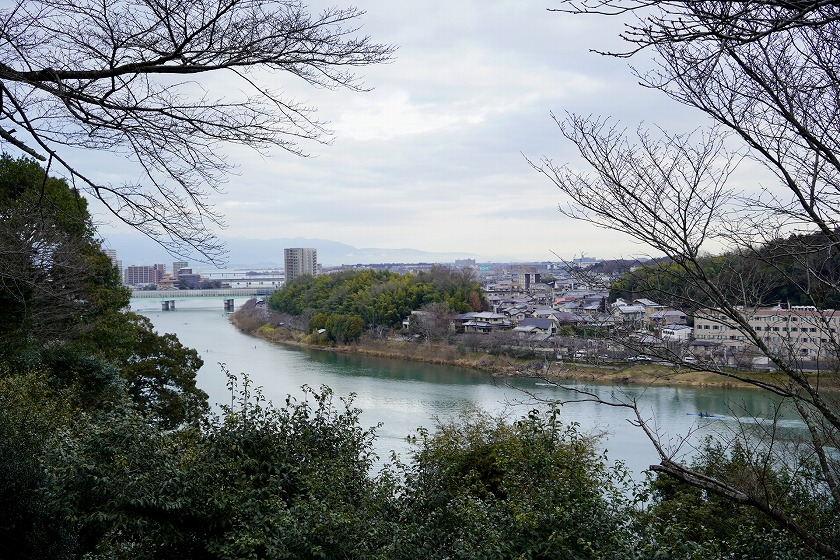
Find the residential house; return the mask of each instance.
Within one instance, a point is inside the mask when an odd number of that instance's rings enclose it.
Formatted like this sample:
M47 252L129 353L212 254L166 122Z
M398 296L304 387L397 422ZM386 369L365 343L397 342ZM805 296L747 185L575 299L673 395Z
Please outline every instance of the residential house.
M558 326L571 325L577 325L584 321L584 318L577 314L565 311L559 311L554 314L556 319Z
M499 307L497 312L506 316L511 323L515 324L519 324L527 317L529 309L526 305L516 305L508 307Z
M689 341L693 333L692 327L685 325L669 324L662 327L661 333L661 337L664 342L685 342Z
M549 318L527 318L520 323L520 326L529 327L533 327L543 334L556 334L557 326L554 320Z
M602 299L589 299L583 301L579 309L582 312L589 315L594 315L602 312L604 307Z
M549 319L527 318L521 322L518 326L513 329L513 332L521 336L532 337L539 337L543 339L556 333L556 325L553 320Z
M633 305L641 305L644 309L643 324L648 325L652 323L652 315L659 312L670 310L671 308L667 306L659 304L649 299L643 298L638 298L633 301Z
M684 312L671 309L666 310L660 310L653 313L648 317L651 324L656 326L673 325L687 325L687 316Z
M643 305L635 304L628 304L619 298L612 306L611 314L615 317L620 318L625 323L635 323L642 324L645 316L645 308Z
M455 326L456 331L468 333L472 332L487 333L499 330L509 329L513 326L510 321L505 315L492 312L472 312L459 315L457 319L460 323Z

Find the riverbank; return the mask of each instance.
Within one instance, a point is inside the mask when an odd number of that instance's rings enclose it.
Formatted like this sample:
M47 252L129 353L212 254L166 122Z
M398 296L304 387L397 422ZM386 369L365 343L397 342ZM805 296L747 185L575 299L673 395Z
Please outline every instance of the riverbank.
M242 332L274 343L298 347L455 366L477 370L499 377L537 377L556 383L571 380L602 384L654 386L679 386L733 388L754 388L752 385L709 372L700 372L672 366L645 363L596 365L562 361L516 359L509 356L471 351L445 343L431 343L365 338L351 345L327 346L309 344L305 340L305 334L298 330L266 324L258 325L250 318L245 319L233 313L230 317L231 323ZM752 373L751 377L766 377L769 382L771 374Z

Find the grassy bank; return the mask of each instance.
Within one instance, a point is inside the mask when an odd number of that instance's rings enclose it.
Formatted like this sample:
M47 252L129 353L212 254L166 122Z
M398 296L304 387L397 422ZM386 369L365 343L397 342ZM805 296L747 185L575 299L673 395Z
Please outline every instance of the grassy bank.
M518 359L503 355L471 351L445 343L424 343L365 338L352 345L326 346L307 344L305 333L296 329L255 322L252 317L242 317L238 313L231 316L231 322L241 331L274 343L325 350L415 361L469 368L502 377L524 376L541 377L554 382L569 380L608 384L636 384L640 385L751 388L751 385L708 372L700 372L677 367L654 364L610 364L594 366L590 364L569 362L547 362ZM772 374L761 374L751 373L751 377L766 377L768 382Z

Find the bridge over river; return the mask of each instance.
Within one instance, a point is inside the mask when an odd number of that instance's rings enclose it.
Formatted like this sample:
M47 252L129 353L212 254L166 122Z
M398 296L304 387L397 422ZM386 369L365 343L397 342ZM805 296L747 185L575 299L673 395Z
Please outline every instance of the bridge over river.
M242 298L265 297L271 294L277 288L271 287L252 287L248 288L230 288L183 290L132 290L131 298L156 299L160 300L162 311L175 310L177 300L191 298L214 298L223 300L225 310L233 312L234 308L234 298Z
M270 294L277 288L271 287L250 287L246 288L230 288L208 289L180 290L132 290L131 295L132 298L164 299L176 299L200 297L212 298L246 297L265 296Z

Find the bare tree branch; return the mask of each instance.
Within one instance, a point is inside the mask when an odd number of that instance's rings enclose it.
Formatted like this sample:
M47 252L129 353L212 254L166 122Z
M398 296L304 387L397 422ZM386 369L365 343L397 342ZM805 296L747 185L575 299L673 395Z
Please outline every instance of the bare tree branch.
M823 556L838 557L840 552L829 531L803 523L790 503L767 492L765 481L773 469L784 466L795 477L794 457L815 462L821 480L818 491L833 508L840 506L837 446L840 435L840 405L836 393L840 379L840 332L832 308L840 288L840 67L840 5L836 2L794 2L767 0L739 2L586 0L565 2L560 11L618 16L630 19L624 37L630 48L617 56L629 56L643 49L653 56L657 68L639 76L643 84L708 115L717 127L688 134L674 134L655 128L630 133L611 120L570 114L557 121L563 135L576 146L588 171L554 163L548 158L528 163L562 190L568 203L560 208L566 215L626 234L650 249L658 259L647 265L640 290L735 336L726 343L768 358L776 372L759 375L735 368L728 359L680 363L680 367L708 372L750 384L789 403L806 428L797 446L780 445L776 422L761 435L744 427L737 436L749 447L752 483L705 475L667 454L661 443L663 435L638 414L637 421L659 452L662 461L652 469L702 489L759 509ZM769 336L753 320L777 288L778 278L811 308L796 327L781 336ZM779 183L745 193L730 186L732 172L745 157L760 163L774 174ZM805 340L819 340L819 355L806 365L800 352L800 338L793 331L806 332ZM726 254L714 258L708 253L711 243L725 248ZM679 363L682 357L662 348L668 359Z
M315 117L313 109L265 86L265 74L282 72L318 87L366 90L353 72L357 67L389 61L394 49L358 35L360 10L333 8L312 15L297 0L199 0L190 2L159 0L118 0L110 3L93 0L38 0L17 2L13 7L0 11L0 120L8 123L0 132L1 141L40 159L52 157L84 192L101 200L118 218L154 239L175 254L198 253L213 261L224 253L210 229L224 224L208 204L206 196L223 182L231 168L220 149L227 144L242 144L261 151L276 147L305 157L300 141L326 142L331 132ZM139 162L146 177L141 184L106 185L93 179L90 170L80 170L70 159L69 147L109 151ZM177 76L212 74L226 80L225 91L215 97L195 81L177 81Z

